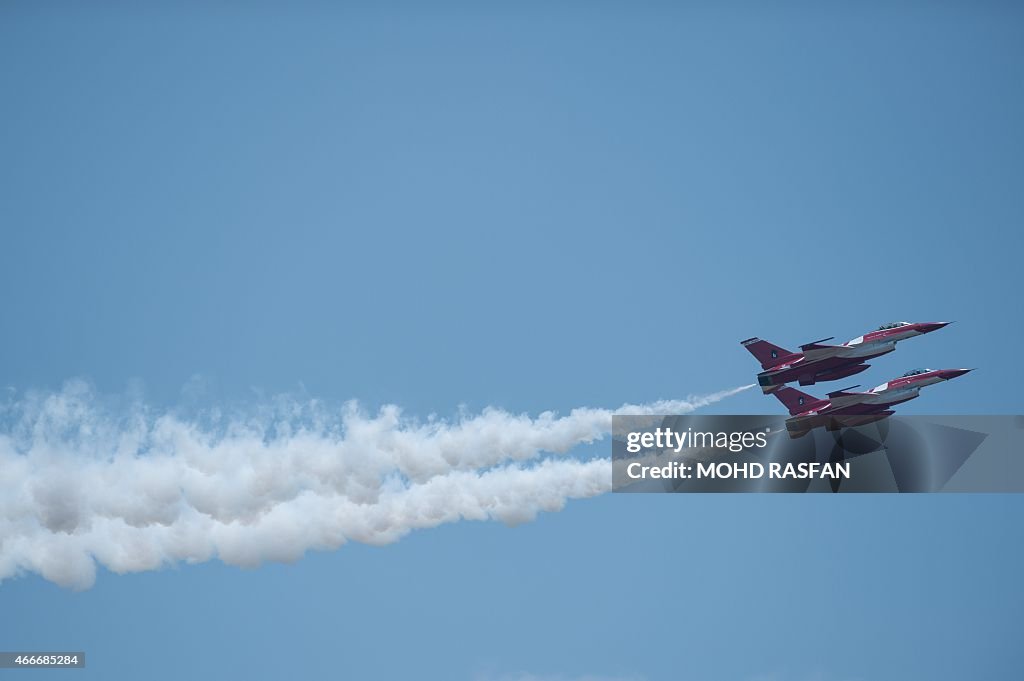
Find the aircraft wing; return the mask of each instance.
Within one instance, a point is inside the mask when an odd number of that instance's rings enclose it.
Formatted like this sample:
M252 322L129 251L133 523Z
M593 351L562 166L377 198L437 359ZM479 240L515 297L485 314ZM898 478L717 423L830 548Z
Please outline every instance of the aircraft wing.
M854 385L846 388L828 393L828 398L830 402L830 412L836 414L843 413L844 409L856 409L857 413L862 413L865 407L870 406L864 404L868 398L873 397L873 393L858 392L851 390L859 386Z
M870 404L866 404L856 399L845 403L841 402L839 403L833 402L828 413L829 416L861 416L881 413L886 411L888 405Z
M860 385L854 385L838 390L827 393L829 398L837 398L863 396L870 396L872 393L856 392L852 390Z
M806 362L812 362L839 356L843 355L849 348L842 345L834 345L824 344L820 342L815 342L800 346Z

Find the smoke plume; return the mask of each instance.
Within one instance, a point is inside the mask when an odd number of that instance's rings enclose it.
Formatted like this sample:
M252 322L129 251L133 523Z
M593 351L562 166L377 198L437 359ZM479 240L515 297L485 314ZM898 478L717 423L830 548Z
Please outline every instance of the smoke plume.
M612 414L684 414L751 387L746 386L705 396L610 409L578 408L562 416L549 411L534 417L493 408L448 419L415 420L391 404L370 415L353 402L335 410L315 400L277 399L250 414L226 416L215 411L188 417L139 404L110 408L84 383L69 383L60 392L12 398L0 411L0 580L30 571L63 586L84 590L94 583L97 562L116 573L150 570L179 562L196 563L216 558L233 565L253 566L265 561L295 561L308 550L334 550L348 541L387 545L413 530L461 520L498 520L512 525L533 519L539 511L559 511L569 499L592 497L611 490L611 465L607 458L585 460L564 455L575 447L600 440L610 432Z

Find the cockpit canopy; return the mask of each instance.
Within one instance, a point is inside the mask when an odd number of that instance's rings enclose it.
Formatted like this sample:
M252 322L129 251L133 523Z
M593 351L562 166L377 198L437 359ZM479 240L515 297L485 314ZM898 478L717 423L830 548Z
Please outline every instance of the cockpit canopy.
M909 325L909 322L902 321L898 322L893 322L881 325L877 330L884 330L896 328Z
M927 373L932 370L924 368L919 368L907 372L902 375L902 377L909 377L922 374Z

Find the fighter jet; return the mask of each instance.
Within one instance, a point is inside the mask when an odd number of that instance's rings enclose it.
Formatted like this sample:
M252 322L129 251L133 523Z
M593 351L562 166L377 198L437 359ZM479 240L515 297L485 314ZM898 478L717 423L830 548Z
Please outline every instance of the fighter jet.
M851 392L856 386L828 393L827 399L819 399L788 386L779 387L773 393L788 409L791 417L785 422L791 437L800 437L816 427L825 426L827 430L833 431L841 428L862 425L883 419L895 413L890 407L917 398L921 388L967 374L972 369L914 369L867 392Z
M765 394L770 393L789 382L798 381L801 386L848 377L866 370L869 366L866 361L893 351L897 342L946 327L951 322L895 322L882 325L877 329L855 338L841 345L828 345L824 343L833 337L802 345L799 352L793 352L755 337L740 342L761 364L763 371L758 374L758 382Z

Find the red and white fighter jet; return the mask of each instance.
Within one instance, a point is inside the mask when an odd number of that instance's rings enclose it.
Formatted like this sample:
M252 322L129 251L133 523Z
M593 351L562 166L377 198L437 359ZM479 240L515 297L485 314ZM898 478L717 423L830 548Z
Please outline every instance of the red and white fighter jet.
M866 361L894 351L897 342L932 332L946 326L951 322L894 322L852 339L840 345L823 344L832 337L802 345L799 352L794 352L755 337L740 342L761 364L763 371L758 374L758 382L765 394L775 391L787 383L797 381L802 386L844 378L861 372L870 367Z
M827 399L819 399L790 387L780 387L772 393L788 408L791 417L786 422L787 429L792 437L800 437L814 428L823 426L831 431L846 427L862 425L883 419L893 414L891 407L918 397L920 388L956 378L967 373L972 369L914 369L867 392L851 392L853 387L828 393Z

